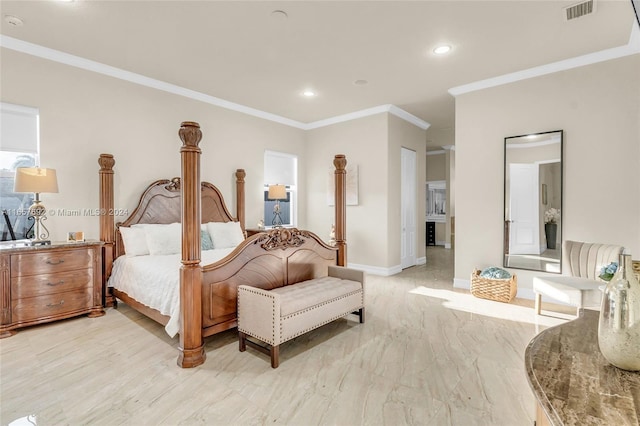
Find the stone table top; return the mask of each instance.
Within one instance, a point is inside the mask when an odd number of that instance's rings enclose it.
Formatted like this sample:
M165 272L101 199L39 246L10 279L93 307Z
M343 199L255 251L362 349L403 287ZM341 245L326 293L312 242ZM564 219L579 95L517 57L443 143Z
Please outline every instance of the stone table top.
M529 383L537 399L552 425L556 426L587 425L640 425L640 372L631 372L619 369L608 363L599 350L597 336L599 312L590 310L582 310L578 319L544 330L531 340L525 351L525 366Z

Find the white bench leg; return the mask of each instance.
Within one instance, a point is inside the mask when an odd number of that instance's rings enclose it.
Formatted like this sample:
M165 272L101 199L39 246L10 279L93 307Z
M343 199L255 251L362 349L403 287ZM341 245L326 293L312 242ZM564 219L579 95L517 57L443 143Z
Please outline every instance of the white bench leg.
M536 293L535 296L535 309L536 315L540 315L541 313L541 295L540 293Z

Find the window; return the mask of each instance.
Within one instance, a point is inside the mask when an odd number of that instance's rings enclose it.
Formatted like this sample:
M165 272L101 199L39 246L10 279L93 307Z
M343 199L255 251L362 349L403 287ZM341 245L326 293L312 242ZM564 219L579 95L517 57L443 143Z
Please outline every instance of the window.
M27 238L33 224L33 219L28 216L28 210L33 201L33 193L13 193L15 169L19 167L32 167L38 164L39 134L39 128L38 124L39 114L38 109L4 103L0 103L0 138L2 142L0 149L0 200L3 216L0 220L0 236L2 241Z
M274 208L276 201L268 199L268 191L269 185L284 185L286 189L286 199L279 200L280 212L280 218L283 226L288 227L295 227L297 223L297 210L296 206L297 198L297 192L296 188L297 180L297 156L285 153L270 151L266 151L264 158L264 224L268 228L273 226L275 217Z

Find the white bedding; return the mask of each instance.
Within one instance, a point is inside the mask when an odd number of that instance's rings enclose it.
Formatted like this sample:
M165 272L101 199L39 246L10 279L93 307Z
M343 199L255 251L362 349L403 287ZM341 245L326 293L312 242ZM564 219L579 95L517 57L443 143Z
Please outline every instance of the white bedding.
M149 255L128 257L120 256L114 263L111 276L108 281L108 286L124 292L137 301L147 306L157 310L162 314L171 317L165 328L169 336L173 337L179 332L180 310L179 274L181 263L181 254L173 254L169 255ZM231 252L234 248L225 248L221 249L207 250L201 252L201 265L206 265L221 259Z

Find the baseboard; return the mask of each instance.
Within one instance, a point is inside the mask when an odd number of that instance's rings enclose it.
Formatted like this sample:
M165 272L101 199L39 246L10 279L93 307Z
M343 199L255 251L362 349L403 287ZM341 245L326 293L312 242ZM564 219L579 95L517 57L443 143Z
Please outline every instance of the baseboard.
M535 294L532 288L518 288L516 296L518 298L531 300L535 300Z
M348 263L347 266L354 269L361 270L367 273L374 275L385 276L389 276L394 275L403 271L400 265L388 268L378 267L367 265ZM426 258L425 261L426 264Z
M416 263L416 265L423 265L427 263L427 261L426 256L424 257L417 258Z
M454 288L458 288L463 289L470 290L470 280L457 278L454 278Z

